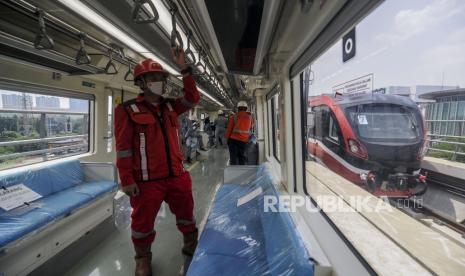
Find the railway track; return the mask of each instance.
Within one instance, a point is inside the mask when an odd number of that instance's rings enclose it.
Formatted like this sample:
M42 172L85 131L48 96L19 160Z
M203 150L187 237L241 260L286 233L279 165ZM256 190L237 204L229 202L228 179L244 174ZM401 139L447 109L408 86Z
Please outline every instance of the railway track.
M428 174L428 184L430 188L430 192L433 191L440 192L442 200L427 204L424 204L423 200L424 200L423 196L409 199L407 203L399 204L399 199L391 199L391 204L397 207L404 205L406 207L399 208L405 213L429 225L431 224L431 221L437 225L441 226L445 226L459 234L462 238L461 242L465 244L465 220L459 221L452 219L453 215L448 216L444 214L444 207L439 205L452 201L449 199L454 198L454 201L459 202L465 207L465 180L460 179L435 172L427 170L423 170Z

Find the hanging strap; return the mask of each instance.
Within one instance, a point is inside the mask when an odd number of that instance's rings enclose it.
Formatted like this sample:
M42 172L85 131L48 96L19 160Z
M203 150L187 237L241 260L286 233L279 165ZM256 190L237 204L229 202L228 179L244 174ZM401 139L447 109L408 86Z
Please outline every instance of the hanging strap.
M75 59L77 65L82 65L89 64L91 63L91 59L89 55L87 53L85 49L85 40L87 36L85 33L81 32L79 35L80 41L80 49L79 49Z
M104 70L105 70L105 73L109 75L114 75L118 74L118 71L115 64L113 62L113 52L110 48L109 53L109 60Z
M125 75L124 78L125 81L133 81L135 80L134 77L132 66L131 60L128 57L128 70Z
M202 74L206 74L206 58L205 60L206 55L205 51L201 48L200 47L199 54L199 59L195 65L195 66L200 73ZM204 63L201 62L202 58L204 59Z
M52 38L47 35L45 21L44 22L45 12L39 8L36 12L37 16L38 14L39 30L34 41L34 46L35 48L40 50L53 49L54 47L54 42Z
M194 54L190 48L190 43L192 36L193 35L191 30L189 28L187 32L188 33L187 38L187 47L185 51L185 55L188 60L187 64L189 65L193 65L196 64L196 59Z
M175 48L176 47L183 48L183 42L180 34L177 30L176 23L176 14L178 10L176 5L173 3L171 3L171 7L172 6L170 10L172 22L171 41L171 47Z

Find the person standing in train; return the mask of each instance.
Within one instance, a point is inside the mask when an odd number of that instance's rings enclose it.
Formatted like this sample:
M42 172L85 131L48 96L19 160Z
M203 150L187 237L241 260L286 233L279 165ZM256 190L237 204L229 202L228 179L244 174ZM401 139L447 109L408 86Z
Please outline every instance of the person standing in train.
M130 196L130 202L133 209L131 216L132 239L135 251L136 269L136 275L151 275L151 245L155 237L154 224L156 216L163 201L167 203L171 211L175 214L177 228L184 234L184 245L182 249L183 254L192 256L197 245L198 232L193 212L194 204L192 193L192 183L190 175L183 167L183 156L180 145L178 116L192 108L199 102L200 98L190 67L186 65L183 49L173 48L172 52L175 63L180 67L184 86L184 96L174 99L165 99L166 81L169 74L160 64L150 59L144 60L134 68L135 84L140 87L142 91L136 99L127 101L117 106L115 110L115 132L117 156L116 164L118 169L123 192Z
M218 117L215 122L216 129L215 130L215 136L216 138L215 147L224 147L226 146L225 137L225 132L227 127L228 121L225 116L224 112L220 109L218 112Z
M246 153L252 127L254 125L254 121L252 116L250 112L247 112L248 107L246 101L240 101L238 104L238 112L230 116L225 136L228 140L228 144L230 156L230 165L246 165L247 161Z

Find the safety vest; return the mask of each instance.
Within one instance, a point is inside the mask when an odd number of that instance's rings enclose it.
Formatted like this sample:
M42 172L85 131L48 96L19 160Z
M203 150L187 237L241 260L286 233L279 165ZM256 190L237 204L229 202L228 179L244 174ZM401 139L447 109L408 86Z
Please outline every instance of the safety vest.
M117 107L116 113L119 109L123 109L127 114L128 119L118 122L120 128L126 128L132 131L121 132L123 136L130 132L132 136L132 141L129 149L117 149L117 165L121 172L120 167L130 166L132 168L131 172L135 182L140 182L157 180L169 177L179 176L184 172L183 161L183 156L180 144L178 114L173 110L173 101L166 101L158 106L154 106L144 101L131 100ZM129 140L130 137L117 137L120 141Z
M240 111L229 118L228 127L225 137L229 139L233 139L238 140L244 142L248 142L251 133L251 129L254 123L253 118L251 114L245 111Z

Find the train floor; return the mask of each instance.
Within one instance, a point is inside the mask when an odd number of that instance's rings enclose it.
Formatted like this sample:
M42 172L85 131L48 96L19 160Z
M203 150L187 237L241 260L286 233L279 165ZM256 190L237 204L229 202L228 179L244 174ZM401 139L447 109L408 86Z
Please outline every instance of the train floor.
M94 244L94 249L87 253L84 258L75 264L65 275L80 276L133 275L135 266L134 259L134 254L130 237L130 228L125 231L114 230L98 244ZM186 261L181 252L182 242L182 235L177 229L175 223L175 218L169 210L167 205L163 204L156 221L155 229L157 232L157 236L152 246L153 257L152 264L154 275L183 275ZM198 225L201 228L214 195L217 184L222 181L223 170L227 163L229 155L226 150L220 149L214 149L209 152L208 159L197 163L190 167L190 171L193 182L193 191L195 202L195 213Z

